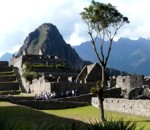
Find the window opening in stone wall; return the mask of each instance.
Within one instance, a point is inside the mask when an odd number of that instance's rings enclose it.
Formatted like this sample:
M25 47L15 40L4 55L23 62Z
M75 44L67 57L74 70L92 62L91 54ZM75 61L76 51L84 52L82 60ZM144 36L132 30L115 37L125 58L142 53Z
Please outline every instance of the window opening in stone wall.
M125 82L125 79L123 79L123 82Z
M138 78L136 76L136 81L138 81Z

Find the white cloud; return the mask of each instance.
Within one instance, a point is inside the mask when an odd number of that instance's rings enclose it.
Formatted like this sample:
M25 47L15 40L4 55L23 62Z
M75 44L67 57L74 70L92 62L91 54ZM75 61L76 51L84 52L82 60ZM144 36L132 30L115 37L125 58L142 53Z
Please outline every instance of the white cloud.
M24 40L28 34L43 23L46 22L52 23L56 25L62 35L67 42L73 45L79 44L85 41L90 39L87 33L87 29L86 25L82 21L80 15L79 15L83 8L89 5L91 0L53 0L55 1L49 0L4 0L0 0L0 55L6 52L10 52L17 51L20 46L22 45ZM129 18L130 24L124 26L118 33L117 38L122 37L127 37L136 39L140 37L150 38L150 29L149 22L150 24L149 9L150 11L148 0L98 0L101 2L107 3L111 3L115 6L117 6L117 9L123 14Z
M99 0L99 1L107 3L111 3L112 5L117 6L117 8L121 13L129 18L130 23L122 27L122 29L118 31L117 37L127 37L133 39L138 39L140 37L146 38L150 38L150 28L149 24L150 22L150 18L148 12L150 12L149 3L147 0Z
M12 0L7 0L3 1L0 1L0 19L1 17L0 24L0 55L1 55L5 52L9 52L16 51L18 50L18 46L22 45L25 38L28 34L43 23L47 22L52 23L57 26L59 30L63 36L65 40L70 39L71 36L74 32L74 27L76 23L80 21L80 17L79 15L80 11L83 7L89 3L87 0L57 0L53 1L49 0ZM80 41L80 37L78 37L77 41ZM16 48L16 50L14 49L12 48Z

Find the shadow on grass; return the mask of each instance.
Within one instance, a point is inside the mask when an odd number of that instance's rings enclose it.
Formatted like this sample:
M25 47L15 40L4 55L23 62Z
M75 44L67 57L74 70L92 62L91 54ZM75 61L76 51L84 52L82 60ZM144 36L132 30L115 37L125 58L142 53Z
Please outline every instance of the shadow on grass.
M83 129L89 124L87 124L84 122L72 119L67 118L67 117L65 118L49 114L45 113L35 109L22 106L0 106L0 118L7 118L9 122L10 121L13 122L13 126L15 120L15 124L18 130L19 129L36 129L38 128L40 130L43 124L45 126L51 126L47 128L53 127L53 130L57 130L63 129L72 130L74 126L75 127L78 127L73 125L78 125L79 130L82 129Z
M136 120L138 121L134 121L137 122L150 122L150 120Z

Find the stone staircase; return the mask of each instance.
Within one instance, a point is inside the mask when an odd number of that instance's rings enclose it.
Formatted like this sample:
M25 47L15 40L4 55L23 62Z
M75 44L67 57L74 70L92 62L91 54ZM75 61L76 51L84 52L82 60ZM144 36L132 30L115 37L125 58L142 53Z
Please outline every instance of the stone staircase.
M6 61L0 61L0 95L4 95L19 94L20 92L19 87L19 83L16 77L16 73L15 75L13 68L14 67L8 66L8 62Z

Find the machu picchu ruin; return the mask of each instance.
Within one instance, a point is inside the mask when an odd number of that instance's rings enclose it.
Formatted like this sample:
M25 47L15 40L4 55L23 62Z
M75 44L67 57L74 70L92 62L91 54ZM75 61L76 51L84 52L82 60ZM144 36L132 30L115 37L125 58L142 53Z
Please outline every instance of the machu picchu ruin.
M150 31L149 23L150 19L148 11L150 9L148 1L136 0L57 0L22 0L6 0L0 2L0 14L1 18L0 25L0 130L150 130L150 48Z
M9 63L6 61L0 61L0 95L8 95L19 94L21 91L19 87L19 83L15 72L13 66L9 66Z
M7 100L14 103L31 107L38 109L61 109L82 106L86 106L90 104L97 107L98 103L97 99L92 97L95 97L96 95L94 91L96 85L98 81L101 81L102 77L101 75L102 69L99 63L92 63L87 61L83 61L74 50L63 41L62 37L55 26L51 24L43 24L29 35L24 42L18 53L12 57L10 63L6 61L0 61L0 95L6 98L1 98L1 100ZM124 72L119 71L112 68L106 68L106 76L107 82L105 85L103 94L105 107L108 108L108 104L115 102L115 107L117 108L118 102L122 102L123 106L129 103L132 108L134 107L130 100L136 103L141 99L145 102L144 100L150 99L150 81L148 76L138 75L134 75ZM47 40L43 41L39 39L47 32ZM13 95L19 95L20 93L30 95L26 96L13 97ZM123 111L124 107L119 107L118 111ZM55 38L58 32L58 37L58 42ZM50 35L53 31L56 33L55 35ZM148 109L142 108L143 111ZM115 108L110 108L113 110ZM54 30L50 29L54 28ZM127 108L128 110L131 108ZM137 115L140 113L136 113ZM52 42L51 37L53 40Z

